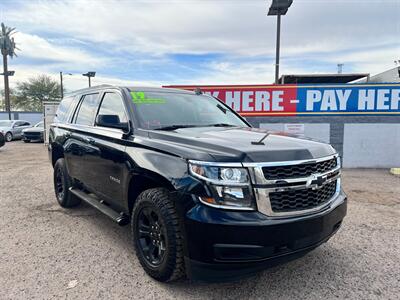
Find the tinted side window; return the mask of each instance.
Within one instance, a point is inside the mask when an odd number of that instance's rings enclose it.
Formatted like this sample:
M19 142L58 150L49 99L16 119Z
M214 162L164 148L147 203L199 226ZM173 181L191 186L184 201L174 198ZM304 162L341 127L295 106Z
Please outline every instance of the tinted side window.
M76 124L85 125L92 125L96 114L99 102L98 92L97 94L93 94L85 95L79 108L75 122Z
M100 109L98 114L101 115L118 115L121 123L125 123L128 121L127 118L125 111L123 100L120 95L119 95L115 93L105 93L101 104Z
M65 97L61 102L58 107L55 119L54 121L57 122L65 122L67 118L69 109L72 103L74 98L73 96L68 96L70 97Z

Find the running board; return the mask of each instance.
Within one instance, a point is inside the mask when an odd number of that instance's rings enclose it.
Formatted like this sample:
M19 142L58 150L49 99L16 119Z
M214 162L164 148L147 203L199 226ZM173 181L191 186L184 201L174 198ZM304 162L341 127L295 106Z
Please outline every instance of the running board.
M87 203L100 211L104 214L111 218L114 221L121 226L127 225L129 222L129 217L122 213L119 213L114 210L105 204L101 202L99 198L92 194L85 193L84 191L74 188L70 188L69 191L73 194Z

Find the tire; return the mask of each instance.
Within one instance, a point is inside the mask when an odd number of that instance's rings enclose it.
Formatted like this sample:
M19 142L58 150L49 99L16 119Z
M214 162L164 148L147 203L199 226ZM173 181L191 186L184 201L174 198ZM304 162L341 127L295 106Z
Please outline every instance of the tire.
M142 192L138 197L132 211L131 226L135 251L140 263L148 275L161 282L168 282L175 281L185 276L183 245L182 237L179 225L179 220L174 205L174 200L167 189L161 188L154 188Z
M26 139L22 140L26 143L30 143L31 141Z
M77 206L81 203L81 199L72 194L68 189L73 186L73 182L72 178L68 175L68 171L67 171L64 159L60 157L56 162L54 166L54 173L53 177L55 194L59 205L65 208L69 208Z
M11 142L13 139L13 134L11 132L7 132L5 136L6 143L7 142Z

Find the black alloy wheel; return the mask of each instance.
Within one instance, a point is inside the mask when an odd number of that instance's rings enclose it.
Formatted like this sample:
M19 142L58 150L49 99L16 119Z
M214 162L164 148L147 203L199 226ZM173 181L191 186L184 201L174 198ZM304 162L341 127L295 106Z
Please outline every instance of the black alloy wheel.
M138 244L139 248L147 262L151 267L156 267L160 265L163 261L165 257L166 249L166 234L165 227L160 217L156 211L150 207L144 207L139 212L137 220L136 233L139 239Z
M177 200L173 194L168 190L164 188L153 188L144 191L138 196L132 209L131 222L131 226L135 251L140 263L148 275L161 282L169 282L177 280L185 276L185 268L183 248L183 237L181 231L180 221L175 206Z
M73 179L69 176L67 168L66 169L64 158L59 158L56 162L54 166L54 175L53 175L55 195L56 195L57 201L62 207L69 208L79 205L81 203L81 199L72 194L69 189L73 187Z
M55 176L55 191L57 199L60 202L62 202L64 198L65 192L65 187L63 178L64 176L62 168L57 168Z

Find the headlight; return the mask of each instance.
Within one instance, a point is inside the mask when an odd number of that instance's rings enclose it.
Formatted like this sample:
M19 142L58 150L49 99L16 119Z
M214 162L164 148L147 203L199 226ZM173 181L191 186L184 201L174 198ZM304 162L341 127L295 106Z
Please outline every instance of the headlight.
M202 203L215 207L228 209L251 210L255 208L254 198L252 192L247 169L242 167L233 167L228 164L223 164L213 165L212 163L208 163L195 161L189 161L189 171L191 175L205 181L210 191L210 195L200 196L199 198Z
M189 162L189 168L192 175L199 178L216 184L231 185L247 185L249 182L247 170L244 168L236 168L220 166L215 166L207 164L203 164L200 162Z

